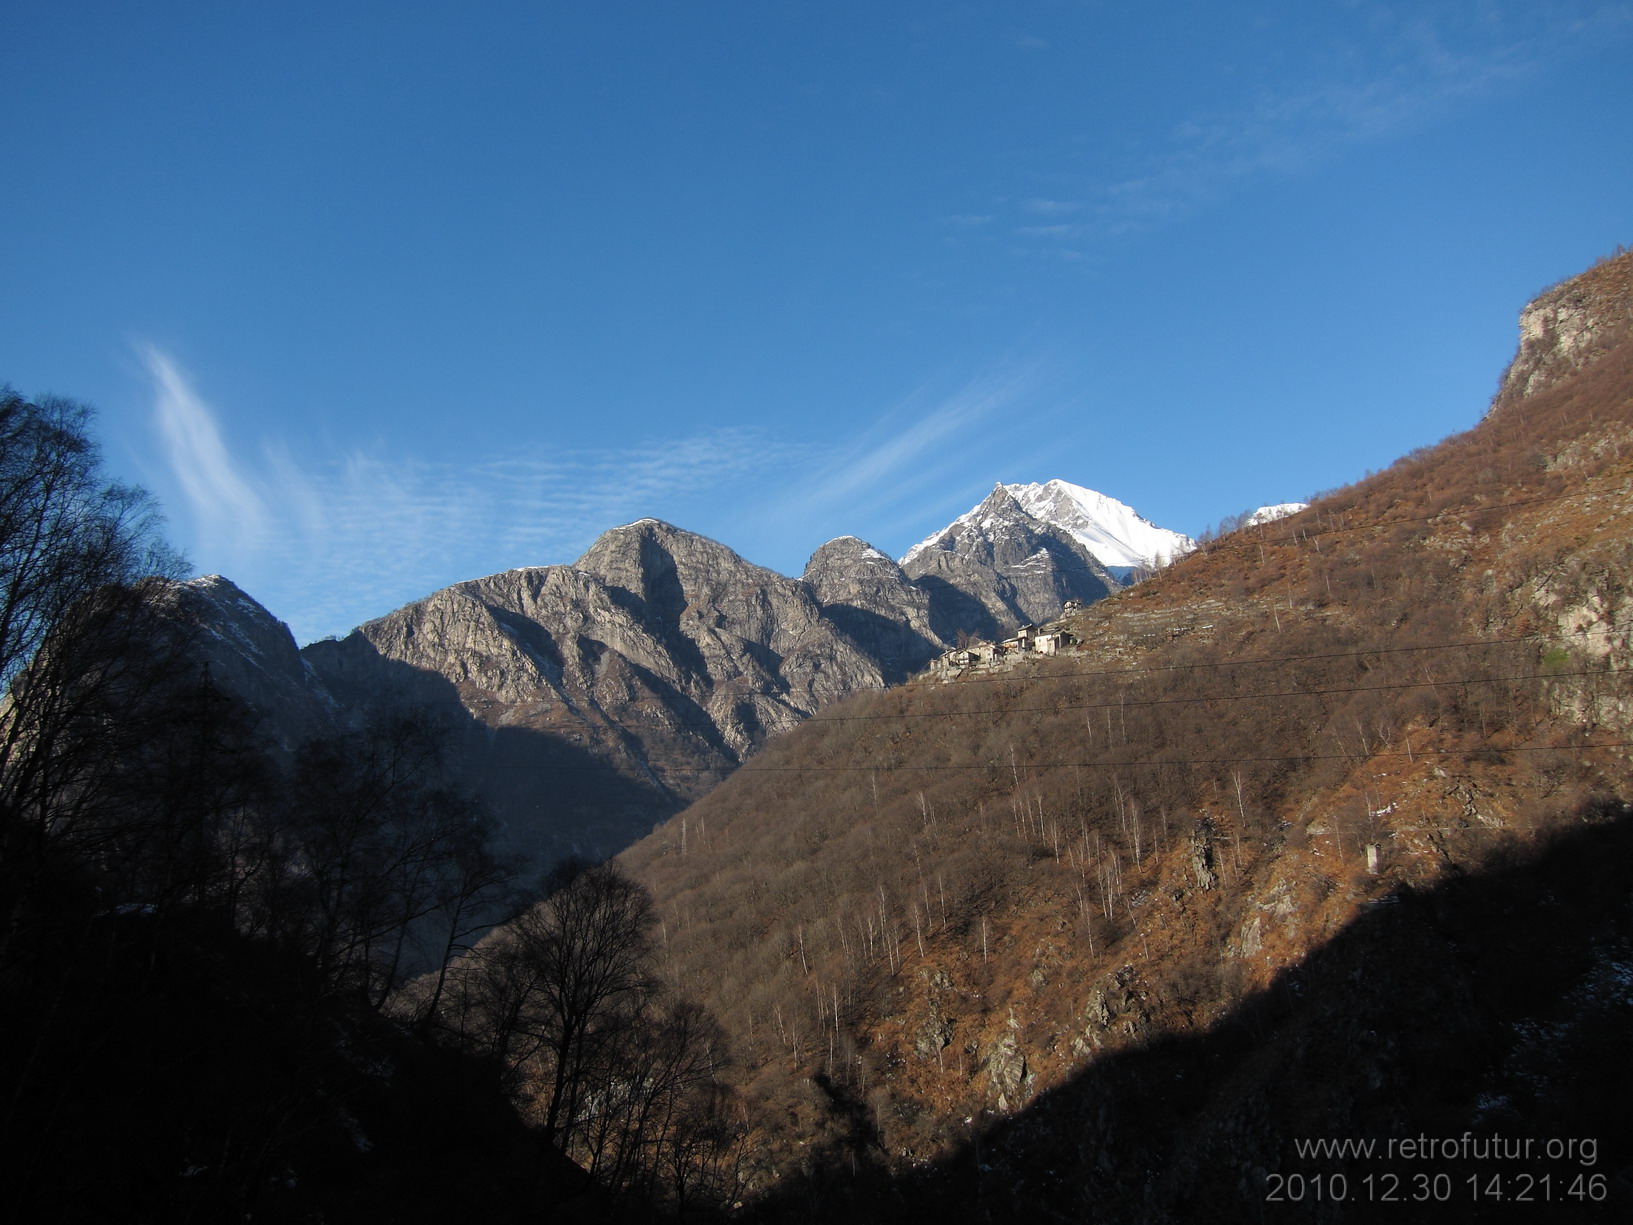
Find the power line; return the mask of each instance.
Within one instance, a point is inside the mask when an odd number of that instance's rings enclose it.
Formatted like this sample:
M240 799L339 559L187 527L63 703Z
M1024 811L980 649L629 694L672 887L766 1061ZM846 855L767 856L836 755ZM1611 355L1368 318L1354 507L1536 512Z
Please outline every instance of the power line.
M1490 638L1297 655L1263 656L1148 667L1042 672L1023 677L993 673L957 678L958 684L993 681L1025 680L1030 681L1074 679L1080 677L1109 677L1149 675L1161 673L1232 667L1319 661L1441 650L1455 650L1546 641L1573 641L1577 638L1596 637L1628 632L1627 626L1612 626L1597 630L1588 630L1574 636L1551 633L1542 633L1504 638Z
M1026 769L1107 769L1140 767L1301 763L1334 760L1362 762L1385 758L1406 758L1467 755L1480 752L1515 753L1549 752L1580 753L1596 750L1633 747L1633 740L1560 745L1500 746L1487 741L1479 745L1448 748L1425 748L1396 751L1220 758L1176 758L1098 762L1028 762L1000 760L992 762L922 765L884 765L878 764L791 766L760 765L757 758L736 767L675 767L651 764L646 768L656 774L833 773L872 771L952 771ZM527 763L492 763L488 768L506 768L558 772L593 772L619 769L615 762L585 764L535 765Z
M1199 552L1205 555L1215 548L1232 547L1249 543L1300 543L1313 537L1350 532L1374 530L1398 524L1426 522L1461 518L1489 512L1581 499L1597 495L1601 490L1585 489L1573 493L1543 496L1506 502L1464 506L1445 509L1428 515L1381 518L1363 524L1324 526L1280 536L1249 536L1252 529L1239 528L1225 536L1199 545L1189 556ZM1348 512L1323 510L1318 504L1312 504L1305 509L1285 518L1292 519L1311 510L1315 511L1318 521L1324 515L1337 516ZM1257 526L1262 533L1263 524Z
M1157 706L1336 695L1420 688L1452 687L1540 679L1566 679L1593 676L1626 676L1626 672L1617 668L1572 672L1530 673L1490 677L1430 679L1366 686L1279 690L1247 694L1225 694L1032 706L944 711L908 711L886 714L812 716L806 724L878 721L926 718L948 718L1027 713L1050 713L1069 710L1128 709Z
M1167 766L1201 766L1306 763L1324 761L1368 762L1383 758L1414 760L1419 757L1468 755L1483 750L1510 753L1552 752L1557 753L1581 753L1595 750L1633 747L1633 740L1554 746L1497 746L1489 744L1473 747L1378 752L1361 755L1346 753L1228 758L1163 759L1104 762L1016 762L1002 761L960 764L914 765L885 765L763 766L747 763L735 773L792 773L917 771L922 772L987 770L993 771L1063 769L1081 770L1128 769Z
M1626 669L1599 669L1568 672L1533 672L1503 676L1434 678L1370 685L1158 698L944 711L904 711L880 714L813 716L795 727L825 723L886 722L908 719L973 717L1088 710L1128 710L1148 707L1331 696L1416 689L1465 689L1470 686L1537 680L1554 680L1628 676ZM651 775L702 774L730 774L754 768L769 770L773 767L754 767L752 757L747 763L694 767L670 766L652 762L630 763L538 764L526 762L490 762L483 768L560 772L617 771L628 768ZM1256 659L1251 663L1281 663L1467 645L1510 644L1554 637L1548 634L1501 640L1483 640L1476 643L1388 649L1380 652L1358 652ZM1238 762L1326 760L1320 755L1283 758L1242 758ZM1126 675L1123 671L1107 673L1074 673L1069 675ZM798 767L809 771L826 767ZM948 768L985 768L978 766L961 766ZM1151 669L1154 673L1176 669Z

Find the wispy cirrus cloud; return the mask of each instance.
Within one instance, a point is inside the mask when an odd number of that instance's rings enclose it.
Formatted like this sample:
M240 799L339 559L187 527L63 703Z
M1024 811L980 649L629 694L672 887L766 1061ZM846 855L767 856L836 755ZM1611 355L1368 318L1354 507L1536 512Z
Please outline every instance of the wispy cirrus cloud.
M169 356L146 344L137 351L153 382L155 427L163 446L167 464L186 500L193 519L213 544L220 540L245 540L261 536L269 521L268 511L255 485L229 453L212 411L195 392L189 379Z
M606 528L679 505L722 484L758 479L799 459L802 450L748 429L726 429L639 442L627 448L522 451L471 463L443 463L357 452L299 458L282 440L267 441L252 460L233 454L214 411L175 362L156 348L141 350L153 385L155 430L182 507L171 509L183 546L202 570L226 573L287 622L301 641L338 632L453 582L517 565L568 562Z
M569 562L608 528L648 515L667 517L794 571L800 558L789 551L845 533L869 533L881 546L904 546L964 510L990 486L995 444L1011 467L1003 479L1019 479L1049 457L1048 421L1071 402L1043 359L1008 361L962 381L925 384L879 415L869 428L819 441L779 438L761 428L730 428L639 440L625 447L523 450L461 464L359 451L300 456L283 440L264 441L253 454L235 453L215 411L176 362L155 348L142 349L153 390L153 423L181 506L172 507L181 545L201 571L224 573L289 624L299 641L338 633L452 583L511 567Z
M925 384L883 413L871 427L834 446L810 465L805 476L789 487L770 520L781 529L796 523L822 523L822 536L869 531L880 546L905 543L969 507L972 492L978 498L992 479L993 446L996 442L1015 471L1028 471L1033 460L1043 461L1034 440L1046 434L1051 413L1065 404L1045 361L1009 361L952 386Z
M1190 214L1256 180L1308 171L1354 146L1387 140L1434 125L1463 107L1505 93L1567 62L1572 56L1633 32L1633 5L1581 0L1552 5L1488 4L1473 13L1455 6L1427 6L1404 11L1389 5L1368 5L1365 17L1377 34L1364 51L1357 46L1341 67L1267 83L1235 109L1191 116L1120 174L1081 177L1069 199L1024 199L1009 232L1038 244L1090 244L1152 229ZM1041 226L1031 217L1058 216L1059 224ZM1052 178L1071 177L1070 171L1055 164Z
M1027 212L1046 215L1057 215L1078 212L1083 208L1083 202L1075 200L1061 200L1041 198L1035 198L1024 201L1022 208Z

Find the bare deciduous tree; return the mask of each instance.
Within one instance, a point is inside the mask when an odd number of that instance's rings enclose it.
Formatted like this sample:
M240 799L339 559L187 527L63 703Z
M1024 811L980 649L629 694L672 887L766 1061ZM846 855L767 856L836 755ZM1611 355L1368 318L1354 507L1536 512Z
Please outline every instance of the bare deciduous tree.
M4 930L52 857L86 862L107 855L118 833L109 767L142 731L133 713L162 683L174 679L181 626L156 615L182 562L158 536L158 515L147 493L104 479L97 447L87 432L90 410L62 399L29 402L8 388L0 388L0 723L0 908Z

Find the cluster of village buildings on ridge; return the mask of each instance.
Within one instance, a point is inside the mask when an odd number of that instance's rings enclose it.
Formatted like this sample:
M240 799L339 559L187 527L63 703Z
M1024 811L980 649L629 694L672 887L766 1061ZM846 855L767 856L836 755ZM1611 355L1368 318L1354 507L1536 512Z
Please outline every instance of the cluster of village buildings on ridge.
M1075 644L1077 640L1059 620L1046 626L1023 625L1010 637L997 642L975 642L946 651L929 665L928 676L948 683L970 673L1004 670L1023 659L1055 656L1063 648ZM1081 600L1066 601L1061 617L1068 617L1081 608Z

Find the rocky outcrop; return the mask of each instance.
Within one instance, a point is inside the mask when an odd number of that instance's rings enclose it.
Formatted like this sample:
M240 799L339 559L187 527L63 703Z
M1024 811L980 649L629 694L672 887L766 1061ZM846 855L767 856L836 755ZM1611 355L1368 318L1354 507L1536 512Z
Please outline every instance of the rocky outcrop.
M986 1055L984 1066L990 1092L994 1097L997 1111L1001 1114L1008 1114L1024 1103L1032 1091L1036 1077L1029 1069L1026 1055L1014 1033L1010 1032L1003 1035Z
M878 664L887 683L899 683L916 672L948 644L932 630L929 599L890 557L854 536L844 536L826 543L811 556L802 578L827 617Z
M1520 314L1520 346L1505 373L1493 408L1541 392L1586 365L1595 354L1633 329L1633 251L1623 251L1545 292L1528 304Z
M823 705L858 689L882 686L878 665L832 624L804 584L749 563L721 544L650 519L605 533L573 568L606 584L614 601L631 616L633 637L608 636L609 646L646 663L659 675L703 704L735 760L753 750L771 733L790 727ZM644 653L661 646L669 656Z
M175 593L179 615L199 629L193 655L205 666L212 681L227 692L248 702L260 717L262 730L284 751L312 737L334 732L344 717L331 694L302 657L287 626L229 580L218 575L208 575L175 585Z
M1075 538L1030 514L1004 485L998 484L981 504L906 555L901 568L928 597L932 632L944 641L953 641L961 632L985 639L1001 638L1020 625L1041 623L1058 617L1067 599L1091 602L1102 598L1120 585Z

